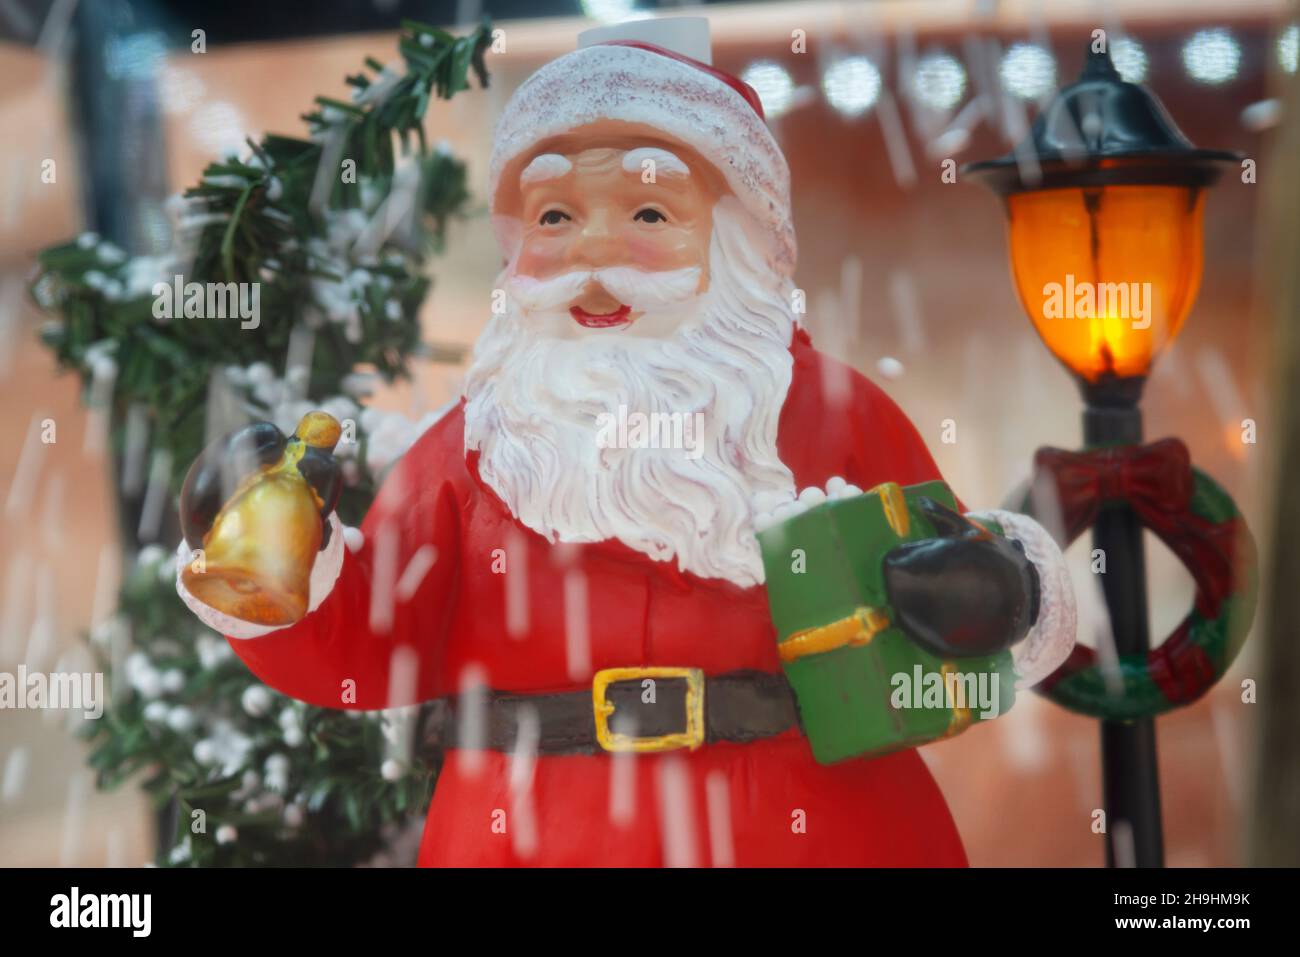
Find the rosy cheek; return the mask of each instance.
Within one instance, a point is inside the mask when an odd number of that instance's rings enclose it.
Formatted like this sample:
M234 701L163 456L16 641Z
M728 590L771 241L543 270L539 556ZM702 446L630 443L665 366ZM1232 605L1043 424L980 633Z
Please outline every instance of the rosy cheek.
M566 243L558 237L532 238L525 237L516 265L516 272L522 275L538 278L545 278L562 271L565 265Z
M655 233L637 231L627 238L627 247L630 264L647 271L665 271L701 265L698 245L691 236L662 231Z

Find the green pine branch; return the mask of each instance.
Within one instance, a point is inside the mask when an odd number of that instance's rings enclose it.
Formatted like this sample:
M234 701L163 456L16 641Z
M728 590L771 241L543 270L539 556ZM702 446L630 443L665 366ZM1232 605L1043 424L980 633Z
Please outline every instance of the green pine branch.
M441 248L447 223L468 210L465 167L461 161L426 144L421 124L431 97L447 98L468 87L471 71L485 87L484 57L492 33L486 21L464 38L408 21L399 42L405 70L390 72L372 58L350 82L360 99L354 103L318 98L318 109L305 115L311 139L266 135L243 160L232 156L208 165L200 182L184 192L188 213L202 223L189 238L193 258L175 269L187 282L260 283L261 326L240 331L233 320L153 317L154 282L171 282L173 270L165 260L129 259L109 244L76 239L41 252L33 292L38 302L60 316L42 335L63 366L79 371L89 383L89 350L98 343L115 342L116 379L113 394L118 409L140 402L153 412L155 430L173 455L175 485L204 442L204 401L212 371L227 365L246 366L261 359L280 367L293 329L303 322L316 329L318 341L309 392L314 395L338 394L344 377L359 363L370 363L388 381L407 374L407 359L419 350L418 310L430 287L422 271L428 256ZM379 202L393 195L396 162L408 155L420 166L411 227L388 236L363 264L328 248L331 227L349 210L371 217ZM370 278L353 291L361 329L348 329L325 319L312 282L343 280L361 271ZM318 176L326 186L323 202L313 206ZM340 168L321 168L332 157Z
M121 451L127 408L141 405L149 415L152 449L171 454L174 489L206 441L206 402L210 380L224 366L283 368L291 332L304 324L316 333L307 394L316 401L343 392L344 377L364 362L389 379L406 374L409 359L422 353L417 316L431 283L423 273L428 257L442 248L448 223L470 209L465 166L458 158L427 145L421 124L431 102L468 89L471 74L486 87L484 59L491 31L486 21L464 38L408 21L401 26L400 64L390 70L372 57L349 79L353 102L320 98L306 118L308 138L269 135L249 144L249 155L214 162L184 195L181 241L187 256L132 257L97 237L86 235L40 252L32 295L54 315L41 334L63 367L78 372L89 396L103 380L111 383L112 442ZM427 807L439 756L417 751L394 781L382 777L385 716L307 707L268 690L236 659L224 641L197 621L174 593L172 560L165 551L146 549L123 581L115 623L91 643L114 687L131 689L82 732L90 744L88 762L102 788L136 780L158 806L175 810L175 848L159 854L159 865L346 865L364 861L384 846L388 831ZM234 319L154 317L154 282L170 282L175 271L187 282L260 282L261 325L242 331ZM356 252L354 228L396 195L410 212L401 225L364 255ZM367 436L360 431L357 470L339 505L340 516L355 525L374 497L376 480L366 467ZM236 733L248 750L234 770L200 757L221 727ZM149 674L111 673L121 640ZM293 744L279 722L288 711L298 715L301 737ZM412 191L398 165L404 156L418 168ZM284 781L270 781L267 762L285 761ZM192 831L195 810L207 818L203 833ZM266 705L250 711L244 699L251 691ZM217 840L221 828L236 828L235 840ZM417 741L426 717L415 718Z

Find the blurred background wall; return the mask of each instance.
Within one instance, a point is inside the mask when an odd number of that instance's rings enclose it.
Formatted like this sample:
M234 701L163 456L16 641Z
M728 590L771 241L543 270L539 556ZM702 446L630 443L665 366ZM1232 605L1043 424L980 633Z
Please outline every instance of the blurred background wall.
M999 69L1031 119L1035 102L1078 74L1092 28L1132 40L1119 67L1150 86L1196 145L1239 150L1263 164L1278 118L1275 85L1296 69L1297 29L1287 6L1273 0L993 3L938 0L710 5L715 64L756 82L790 163L800 255L797 283L809 294L807 324L816 343L882 384L913 419L949 481L970 507L996 506L1024 477L1038 445L1079 446L1079 400L1071 380L1037 341L1010 283L1001 209L975 184L942 182L942 163L1002 155L1010 144L971 110L979 69ZM41 318L24 293L35 251L81 230L78 151L52 17L68 5L55 3L25 24L10 23L0 59L0 494L6 509L0 532L0 670L54 665L104 611L97 556L115 532L105 461L82 446L86 420L72 376L60 377L36 337ZM1257 278L1262 193L1230 172L1207 199L1204 285L1184 332L1157 366L1144 400L1149 437L1182 436L1197 464L1225 485L1261 537L1270 399L1263 376L1272 349ZM941 783L975 865L1099 865L1103 838L1089 827L1101 800L1097 724L1026 694L1007 717L921 752ZM299 116L318 94L345 95L342 79L366 55L391 58L391 33L294 40L294 21L280 9L286 37L271 42L229 43L209 25L207 53L158 49L165 170L172 191L196 181L205 163L264 131L302 132ZM135 791L99 795L61 713L0 712L0 864L138 864L152 857L150 810ZM1239 692L1258 660L1250 645L1211 696L1158 722L1168 864L1173 866L1242 864L1253 714ZM482 197L493 121L514 87L543 62L570 49L590 19L503 20L507 51L488 57L493 86L431 109L427 130L469 161L472 187ZM500 257L481 215L455 225L423 317L426 339L469 346L483 326ZM1191 581L1159 543L1147 540L1154 636L1168 633L1191 604ZM416 415L457 395L462 367L429 364L375 401ZM1082 542L1070 551L1086 643L1105 620ZM45 417L57 420L60 439L35 476L18 474L24 445ZM388 4L405 14L449 24L458 18L442 4ZM838 62L861 55L875 72L851 69L830 82ZM1260 444L1242 444L1240 422L1256 419ZM906 97L906 74L920 61L931 66ZM628 4L592 2L589 10L619 15ZM957 422L958 442L940 441L945 419ZM41 162L53 158L58 181L42 183ZM794 30L806 31L807 52L790 50ZM478 4L460 4L460 23L477 16Z

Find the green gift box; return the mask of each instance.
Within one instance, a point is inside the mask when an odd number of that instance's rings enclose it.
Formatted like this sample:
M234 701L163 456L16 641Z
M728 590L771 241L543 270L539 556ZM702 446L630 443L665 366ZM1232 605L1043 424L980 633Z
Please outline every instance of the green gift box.
M941 659L915 644L895 624L884 586L882 566L884 555L897 544L936 536L934 527L915 503L923 496L956 510L956 501L944 482L935 481L904 487L890 482L855 496L827 501L759 533L770 609L777 634L783 668L796 696L804 730L817 762L826 764L854 757L877 756L957 734L976 721L991 719L1011 708L1014 699L1014 674L1009 652L977 657ZM990 523L981 523L997 534L1002 530Z

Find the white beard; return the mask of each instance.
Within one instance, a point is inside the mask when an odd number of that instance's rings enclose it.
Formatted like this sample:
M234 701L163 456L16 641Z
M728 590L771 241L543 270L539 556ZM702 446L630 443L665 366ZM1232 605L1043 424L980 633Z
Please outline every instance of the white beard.
M479 475L523 524L553 542L594 542L615 539L659 561L675 558L681 570L747 587L764 582L763 567L752 523L754 512L794 498L794 478L777 453L778 419L792 378L791 338L795 324L787 279L778 279L760 255L739 207L725 199L714 208L708 290L685 307L692 312L668 338L637 337L635 329L569 338L541 334L506 282L506 310L493 318L478 341L466 381L465 448L480 452ZM705 426L690 448L610 448L600 441L601 424L621 408L638 414L677 413Z

